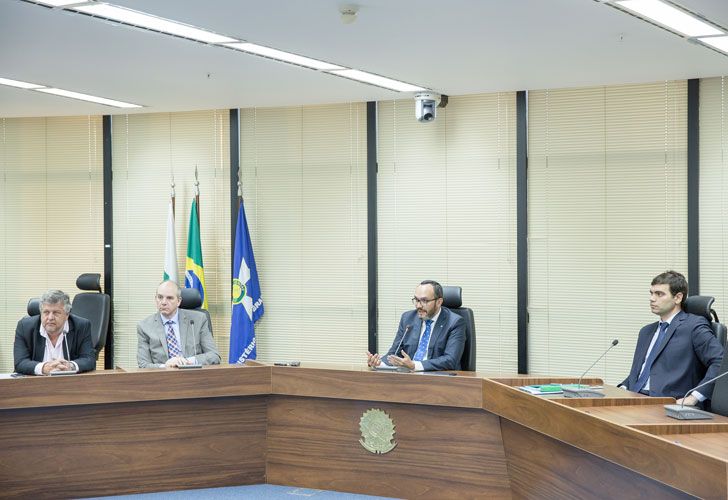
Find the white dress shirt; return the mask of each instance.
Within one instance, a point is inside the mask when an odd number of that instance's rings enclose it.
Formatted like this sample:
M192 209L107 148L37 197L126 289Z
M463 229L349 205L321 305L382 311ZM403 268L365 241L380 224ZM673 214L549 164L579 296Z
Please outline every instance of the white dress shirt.
M46 339L44 355L43 360L35 366L34 371L35 375L42 375L43 365L47 362L61 359L62 360L70 361L77 371L78 367L76 363L65 358L67 353L70 358L70 353L68 350L66 336L69 330L69 325L68 320L65 321L61 334L57 338L55 346L52 343L46 330L42 324L40 327L40 335Z
M429 346L432 340L436 323L442 311L441 307L436 314L431 318L432 321L430 335L423 359L424 360L428 359ZM420 336L418 338L418 346L426 328L426 319L422 320ZM413 361L415 365L415 371L424 371L423 365L421 361Z

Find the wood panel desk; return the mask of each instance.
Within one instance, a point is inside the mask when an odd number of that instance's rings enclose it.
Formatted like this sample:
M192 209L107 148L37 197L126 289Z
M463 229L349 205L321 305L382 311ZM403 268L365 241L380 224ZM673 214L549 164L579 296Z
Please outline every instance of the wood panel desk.
M526 377L490 378L485 374L462 373L457 376L371 372L362 367L305 364L301 367L221 366L188 371L166 370L111 371L70 377L32 377L0 381L0 491L3 497L73 497L263 483L281 484L400 497L458 498L593 497L727 498L728 418L718 417L706 423L681 424L664 416L662 405L672 399L647 398L607 386L604 399L569 400L553 396L537 398L514 387L559 380ZM395 422L397 447L388 454L374 455L359 445L361 415L372 407L384 410Z

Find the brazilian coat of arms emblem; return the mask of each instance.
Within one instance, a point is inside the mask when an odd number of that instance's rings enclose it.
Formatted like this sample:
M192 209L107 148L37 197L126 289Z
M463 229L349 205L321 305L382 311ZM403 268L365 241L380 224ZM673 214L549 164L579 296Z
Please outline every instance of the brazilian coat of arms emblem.
M358 442L368 451L375 454L384 454L389 452L395 448L397 444L394 439L395 435L395 425L392 419L383 410L377 409L371 409L363 413L360 422L360 429L362 438Z

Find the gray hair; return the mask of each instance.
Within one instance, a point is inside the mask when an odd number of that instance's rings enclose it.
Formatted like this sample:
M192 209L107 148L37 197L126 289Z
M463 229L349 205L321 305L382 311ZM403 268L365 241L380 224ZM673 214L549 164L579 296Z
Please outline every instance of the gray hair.
M69 296L64 292L60 290L54 289L46 291L41 297L40 302L40 306L41 312L43 309L43 305L46 304L52 305L62 303L64 307L66 314L70 313L72 307L70 301Z

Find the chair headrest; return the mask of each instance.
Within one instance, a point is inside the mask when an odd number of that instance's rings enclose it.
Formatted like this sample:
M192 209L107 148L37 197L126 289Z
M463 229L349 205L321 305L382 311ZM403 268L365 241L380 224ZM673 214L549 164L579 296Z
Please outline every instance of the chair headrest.
M182 288L181 293L181 302L179 307L183 309L195 309L201 307L202 303L202 299L200 294L198 290L193 288Z
M445 307L454 309L462 306L462 288L458 286L443 286L443 306Z
M711 314L712 305L714 302L714 297L697 295L687 297L684 301L684 308L685 312L698 315L705 317L708 321L712 321Z
M27 308L27 314L30 316L35 316L40 315L40 298L32 298L28 301Z
M100 284L100 279L101 275L98 273L84 273L79 276L76 281L76 285L78 289L85 290L91 290L95 291L102 292Z

